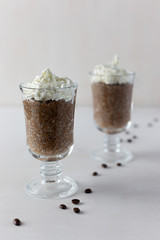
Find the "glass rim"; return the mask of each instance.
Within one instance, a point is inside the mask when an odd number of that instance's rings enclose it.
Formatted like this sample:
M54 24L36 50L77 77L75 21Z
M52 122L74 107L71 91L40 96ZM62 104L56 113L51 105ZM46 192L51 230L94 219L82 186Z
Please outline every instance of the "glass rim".
M60 89L62 90L63 89L77 88L78 84L76 83L74 83L69 86L57 87L54 89L49 89L48 87L48 89L44 87L38 88L40 87L28 87L27 84L29 83L20 83L19 86L20 89L24 89L39 90L52 91Z
M135 76L135 72L133 71L128 71L127 73L123 74L109 74L111 75L103 74L97 74L93 72L95 71L91 71L90 70L89 75L93 76L106 77L115 77L130 76Z

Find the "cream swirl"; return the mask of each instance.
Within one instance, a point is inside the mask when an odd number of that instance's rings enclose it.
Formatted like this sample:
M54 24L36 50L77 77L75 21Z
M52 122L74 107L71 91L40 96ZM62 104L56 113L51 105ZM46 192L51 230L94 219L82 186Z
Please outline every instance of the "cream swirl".
M127 70L118 67L119 63L119 57L116 55L115 55L111 62L106 64L102 64L96 65L92 72L91 73L91 81L94 82L103 82L107 84L117 84L117 83L121 84L129 82L130 84L132 81L131 75L133 74L133 73Z
M32 99L45 101L50 100L54 100L59 101L57 100L63 99L66 101L70 101L75 93L74 83L69 79L67 78L61 78L52 73L48 67L47 69L46 69L42 72L41 76L36 76L34 80L31 82L29 82L25 85L24 92L25 99Z

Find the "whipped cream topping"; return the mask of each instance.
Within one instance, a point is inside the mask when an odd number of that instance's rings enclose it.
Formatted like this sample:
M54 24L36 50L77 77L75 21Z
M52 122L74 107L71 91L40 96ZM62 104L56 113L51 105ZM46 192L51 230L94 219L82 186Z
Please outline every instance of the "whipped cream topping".
M108 84L116 84L118 83L120 84L129 83L127 82L132 83L133 81L133 73L127 70L118 67L119 63L119 57L116 55L115 55L111 62L106 64L102 64L96 65L92 72L91 73L91 81L94 82L102 82Z
M52 73L48 67L47 69L46 69L42 72L41 76L36 76L34 80L32 82L28 82L25 86L23 90L23 92L26 100L27 99L32 99L45 101L50 100L55 100L57 101L63 99L66 101L69 101L74 98L73 97L75 94L75 89L74 84L70 79L66 78L61 78Z

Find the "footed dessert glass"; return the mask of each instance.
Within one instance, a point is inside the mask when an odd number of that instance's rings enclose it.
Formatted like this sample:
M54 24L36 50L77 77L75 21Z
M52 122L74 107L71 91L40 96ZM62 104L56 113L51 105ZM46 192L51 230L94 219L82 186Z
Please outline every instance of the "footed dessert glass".
M22 97L24 109L26 128L26 136L27 144L29 151L33 157L40 160L40 176L32 180L27 184L26 189L27 193L33 196L40 198L64 198L72 195L77 192L78 186L76 182L71 178L67 176L63 176L62 171L62 164L60 160L68 156L72 152L73 146L73 138L74 118L75 104L77 88L77 84L73 84L69 87L61 87L56 90L56 94L53 90L31 88L27 87L27 84L20 84L20 89L22 93ZM50 100L36 100L33 98L26 98L26 94L30 91L32 91L34 96L37 94L43 94L45 95L47 90L47 96L51 96ZM59 96L59 100L51 100L55 98L55 94ZM66 100L64 96L71 97Z
M97 129L105 133L104 144L103 148L97 150L92 153L92 157L98 160L105 162L109 165L114 165L117 163L121 163L128 162L132 160L133 156L129 151L121 147L119 134L123 132L129 128L131 124L132 97L133 84L135 75L133 72L129 72L122 75L116 75L108 76L110 82L115 82L111 84L103 82L103 75L98 76L102 81L96 82L92 81L93 109L94 107L94 118L96 125ZM125 78L126 82L122 83L116 83L119 82L120 78ZM94 72L90 73L91 77L95 78ZM114 78L114 81L113 80L110 78Z

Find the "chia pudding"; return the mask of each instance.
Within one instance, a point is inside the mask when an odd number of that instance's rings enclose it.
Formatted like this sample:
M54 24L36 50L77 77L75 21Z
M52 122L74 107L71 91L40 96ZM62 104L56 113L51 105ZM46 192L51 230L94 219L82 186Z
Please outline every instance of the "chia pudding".
M109 134L114 134L122 131L129 125L131 117L132 98L133 82L134 74L123 69L119 69L117 66L120 61L116 55L110 64L96 66L91 74L92 88L93 101L94 115L94 119L99 130Z
M46 69L42 74L42 76L36 78L36 80L30 84L24 85L22 83L21 88L23 92L23 101L25 117L26 127L26 132L27 144L32 155L37 158L41 160L48 161L53 161L61 159L68 155L71 151L73 146L73 139L74 117L75 104L76 92L77 85L73 84L70 79L59 78L51 73L49 69Z

